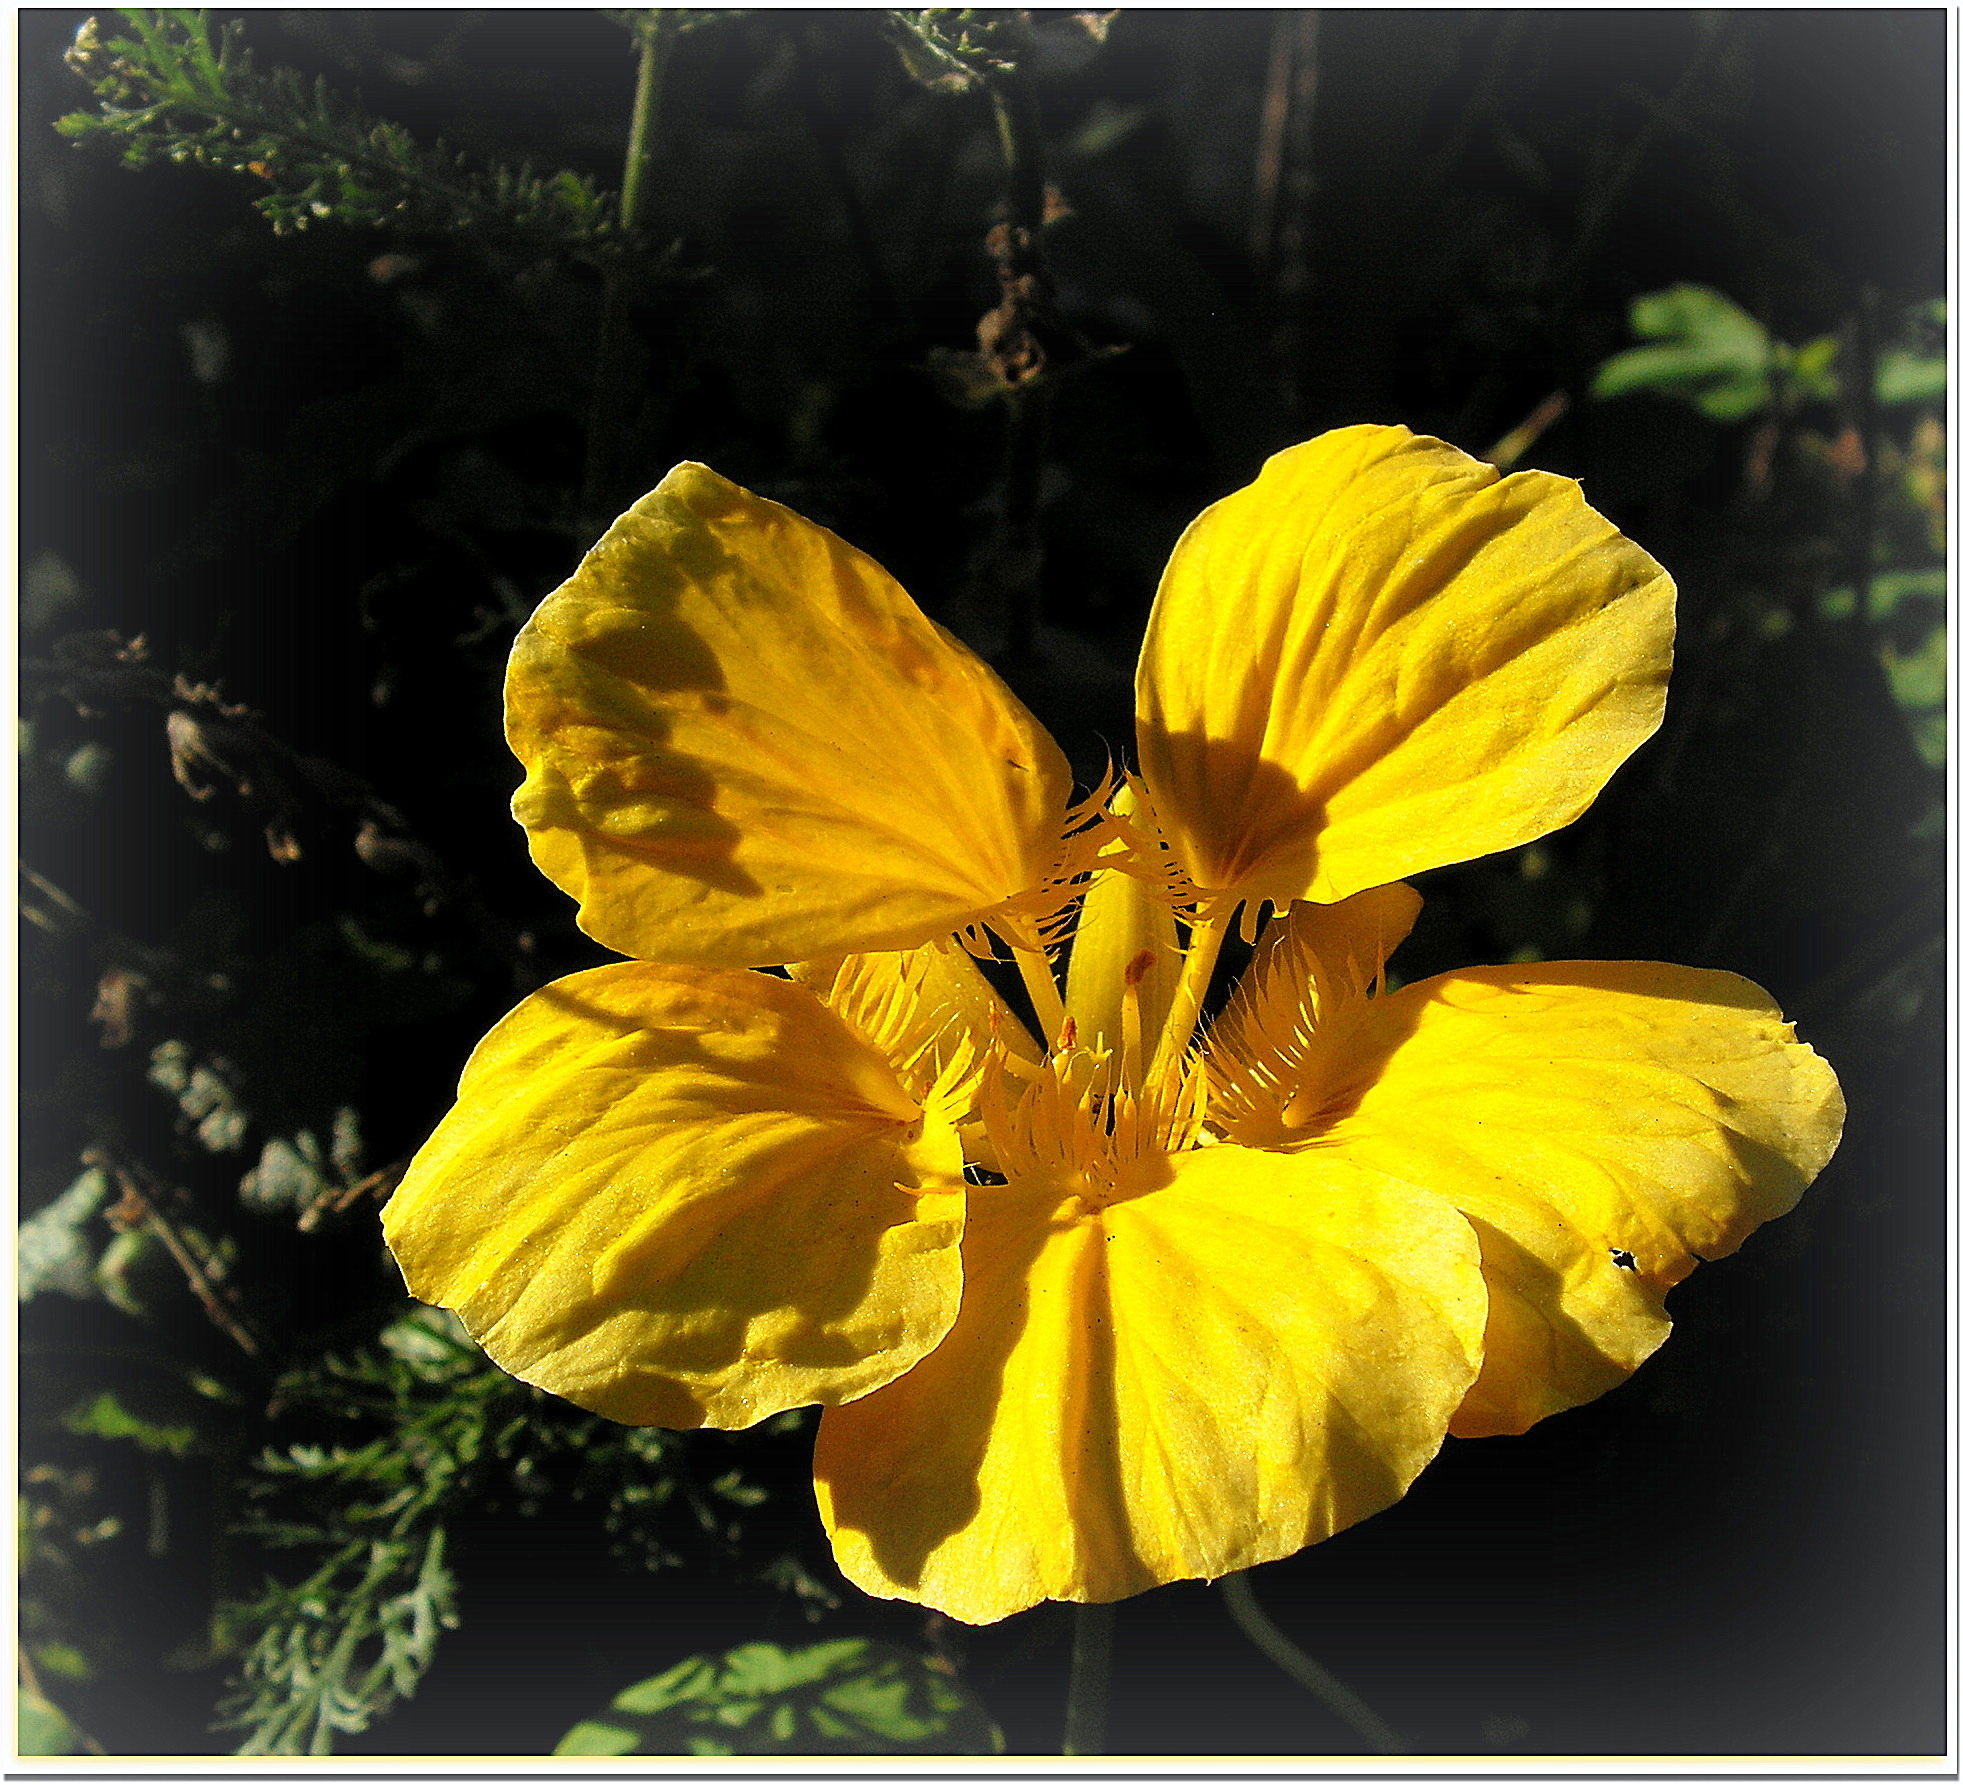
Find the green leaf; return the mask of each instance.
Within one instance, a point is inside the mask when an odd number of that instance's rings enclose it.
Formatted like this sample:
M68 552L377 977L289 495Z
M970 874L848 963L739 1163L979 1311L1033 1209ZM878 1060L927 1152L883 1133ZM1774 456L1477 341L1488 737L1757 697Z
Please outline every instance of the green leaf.
M982 1707L943 1666L921 1654L893 1645L854 1638L788 1648L756 1642L716 1655L698 1655L617 1695L608 1710L573 1727L554 1751L559 1754L758 1754L1001 1753L1004 1739Z
M60 1709L22 1686L17 1688L17 1752L23 1756L56 1756L80 1753L84 1748L81 1732Z
M98 1291L95 1275L95 1253L85 1229L107 1198L109 1185L102 1171L92 1168L83 1172L56 1201L21 1223L17 1233L17 1295L23 1303L39 1293L53 1292L79 1299L91 1299Z
M188 1455L199 1446L195 1427L182 1423L169 1423L131 1411L114 1392L104 1390L88 1401L73 1406L63 1417L63 1426L71 1433L108 1439L125 1439L154 1454Z
M175 1098L185 1118L194 1125L199 1142L210 1152L234 1151L242 1144L251 1118L238 1102L237 1091L230 1078L230 1068L222 1062L195 1060L187 1043L174 1037L153 1048L147 1075L149 1082Z
M1892 405L1940 401L1947 394L1947 357L1919 355L1904 349L1890 349L1878 356L1875 377L1875 396L1880 403Z
M1874 396L1884 405L1940 402L1947 391L1947 303L1938 297L1911 307L1904 315L1899 335L1877 358Z
M97 1289L111 1305L136 1318L147 1318L152 1300L182 1285L181 1273L159 1240L146 1226L115 1234L95 1264L94 1279Z
M639 1745L639 1737L634 1730L595 1721L584 1721L574 1726L561 1740L553 1752L559 1755L582 1756L612 1756L636 1752Z
M1885 642L1880 654L1897 707L1901 711L1920 754L1933 767L1942 767L1947 759L1947 698L1948 670L1946 625L1937 625L1913 650L1899 650Z
M1739 420L1771 404L1776 346L1758 321L1716 290L1687 284L1637 297L1630 306L1631 331L1653 344L1614 355L1597 369L1590 392L1599 399L1646 392L1691 403L1714 421Z
M322 1172L321 1144L311 1130L302 1130L290 1139L276 1136L265 1143L258 1164L242 1176L239 1183L240 1200L248 1207L269 1213L302 1211L332 1187Z

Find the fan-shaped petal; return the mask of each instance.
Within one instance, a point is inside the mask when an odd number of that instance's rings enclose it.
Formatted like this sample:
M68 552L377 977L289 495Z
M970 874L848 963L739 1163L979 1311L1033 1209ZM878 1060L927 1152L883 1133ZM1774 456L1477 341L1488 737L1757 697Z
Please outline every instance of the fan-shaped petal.
M492 1030L467 1063L456 1105L424 1147L384 1212L384 1232L414 1296L457 1311L494 1361L520 1378L626 1424L742 1427L789 1407L861 1395L906 1370L947 1332L960 1302L961 1157L948 1117L908 1093L875 1048L803 988L760 974L623 963L572 976L536 992Z
M1730 1254L1758 1224L1787 1212L1833 1153L1844 1110L1836 1079L1760 989L1731 974L1649 963L1574 962L1493 968L1443 975L1367 1003L1340 1031L1340 1057L1317 1059L1312 1092L1289 1115L1309 1149L1425 1186L1459 1207L1479 1230L1492 1306L1482 1375L1452 1424L1459 1436L1523 1430L1543 1416L1589 1400L1624 1379L1667 1335L1662 1295L1703 1260Z
M756 966L914 945L951 932L1043 881L1056 856L1072 785L1068 765L1045 731L979 658L928 619L883 569L824 529L693 464L683 464L618 522L518 635L506 683L507 737L528 772L513 804L540 868L580 903L580 925L597 940L628 955L683 964Z
M1289 1553L1392 1504L1439 1448L1451 1413L1476 1373L1486 1305L1472 1228L1441 1199L1333 1161L1215 1146L1167 1159L1165 1185L1093 1212L1036 1185L973 1192L961 1315L947 1340L904 1377L823 1419L815 1459L820 1504L843 1572L871 1594L919 1600L970 1622L991 1622L1047 1598L1104 1602L1179 1578L1211 1578Z
M1673 584L1658 565L1587 506L1573 481L1533 471L1506 476L1438 441L1375 426L1341 429L1270 458L1255 483L1206 510L1181 538L1159 589L1138 672L1140 768L1188 872L1203 885L1236 898L1332 902L1360 890L1529 841L1575 819L1661 718L1672 636Z

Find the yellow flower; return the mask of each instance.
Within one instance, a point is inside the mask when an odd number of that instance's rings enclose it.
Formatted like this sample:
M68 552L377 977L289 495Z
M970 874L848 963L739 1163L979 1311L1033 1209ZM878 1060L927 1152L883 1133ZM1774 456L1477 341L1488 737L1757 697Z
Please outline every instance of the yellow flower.
M1010 691L868 559L818 527L688 464L625 515L519 635L507 690L508 735L527 772L513 809L589 935L632 958L545 987L491 1031L384 1218L412 1294L457 1311L494 1360L526 1380L624 1422L735 1427L818 1403L817 1496L842 1570L861 1587L985 1623L1048 1598L1096 1602L1282 1557L1396 1501L1450 1433L1510 1433L1612 1387L1664 1338L1664 1291L1794 1202L1838 1140L1839 1088L1759 989L1726 974L1639 962L1473 969L1387 992L1383 966L1418 914L1404 876L1528 842L1575 818L1661 717L1674 591L1661 569L1552 475L1507 476L1404 429L1355 427L1289 450L1188 528L1162 581L1138 670L1139 777L1075 805L1063 755ZM1218 1021L1191 1039L1236 914L1257 948ZM970 957L1006 943L1042 1032L1033 1037ZM1077 904L1064 984L1049 963Z

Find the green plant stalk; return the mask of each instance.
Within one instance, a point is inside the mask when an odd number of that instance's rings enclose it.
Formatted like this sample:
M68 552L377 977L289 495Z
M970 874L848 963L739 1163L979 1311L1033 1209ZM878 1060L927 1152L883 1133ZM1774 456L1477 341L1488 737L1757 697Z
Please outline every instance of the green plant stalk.
M658 15L642 39L620 200L621 242L604 266L601 326L596 353L581 504L582 519L594 528L611 518L609 502L614 485L629 406L625 364L629 339L627 279L622 257L635 253L651 187L665 77L675 35Z
M1115 1610L1112 1604L1083 1604L1076 1606L1070 1675L1061 1752L1068 1757L1104 1754L1110 1682L1112 1638Z
M644 38L639 62L621 198L621 225L629 235L639 229L652 171L662 92L675 34L658 18Z
M1267 1617L1253 1595L1245 1572L1227 1576L1217 1584L1234 1622L1265 1656L1315 1695L1354 1730L1371 1750L1380 1754L1403 1754L1410 1750L1369 1706L1290 1640Z

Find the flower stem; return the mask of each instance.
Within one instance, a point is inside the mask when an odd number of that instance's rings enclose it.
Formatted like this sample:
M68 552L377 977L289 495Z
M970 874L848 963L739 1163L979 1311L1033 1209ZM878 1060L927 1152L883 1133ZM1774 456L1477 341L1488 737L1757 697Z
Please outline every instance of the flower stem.
M608 518L629 409L625 361L629 343L627 282L621 257L636 252L635 237L642 224L654 160L664 76L675 32L657 13L641 35L640 54L620 202L621 242L606 261L603 273L602 313L589 412L587 450L581 505L583 517L595 526Z
M1372 1751L1381 1754L1403 1754L1410 1750L1372 1709L1283 1634L1264 1613L1254 1597L1245 1572L1225 1577L1217 1583L1231 1616L1245 1635L1276 1665L1318 1697L1324 1705L1352 1727Z
M1192 925L1182 968L1147 1076L1147 1083L1161 1082L1185 1052L1196 1026L1231 916L1231 912L1201 918Z
M1076 1606L1069 1691L1066 1706L1062 1753L1067 1756L1101 1755L1105 1750L1114 1608L1111 1604L1081 1604Z
M640 227L652 167L665 71L675 32L657 15L646 31L642 40L621 196L621 226L630 235Z

